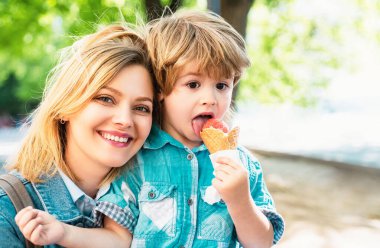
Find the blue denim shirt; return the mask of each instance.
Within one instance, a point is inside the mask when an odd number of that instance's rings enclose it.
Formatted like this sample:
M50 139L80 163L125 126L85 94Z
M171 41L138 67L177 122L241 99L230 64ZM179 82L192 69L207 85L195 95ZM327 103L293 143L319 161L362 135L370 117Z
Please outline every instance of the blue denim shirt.
M132 247L235 247L239 245L233 222L223 201L210 205L204 201L205 190L210 185L213 178L213 170L208 151L204 145L191 150L180 143L165 132L154 126L144 146L137 155L135 163L131 163L128 170L112 183L110 191L104 196L99 199L98 211L104 214L130 230L133 234ZM284 223L282 217L276 213L275 206L264 182L262 171L259 162L245 149L239 146L238 150L241 159L249 172L250 189L252 197L257 205L272 223L274 230L274 244L278 241L282 235L284 228Z
M17 175L23 182L28 192L29 193L36 208L47 211L54 216L61 222L80 227L95 227L95 223L91 218L83 216L74 203L63 181L58 173L54 176L50 178L45 178L43 183L32 183L21 177L21 175L11 172ZM8 248L11 247L25 247L25 240L14 220L16 213L12 203L9 198L0 187L0 247ZM44 247L60 247L57 245L50 245Z

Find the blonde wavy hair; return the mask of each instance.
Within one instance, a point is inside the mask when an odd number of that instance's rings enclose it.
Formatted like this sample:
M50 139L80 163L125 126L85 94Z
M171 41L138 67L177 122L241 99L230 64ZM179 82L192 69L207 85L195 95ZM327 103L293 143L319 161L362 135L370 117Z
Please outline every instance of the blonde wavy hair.
M246 51L245 42L241 35L229 24L221 17L211 12L206 12L190 10L180 10L169 16L164 16L148 23L147 45L149 54L152 61L153 71L157 80L160 90L163 95L170 95L179 72L183 66L191 62L197 62L199 72L206 72L211 76L218 78L227 78L234 77L234 84L237 83L245 68L249 66L250 62Z
M13 162L8 164L7 168L17 170L27 179L33 182L42 182L42 175L52 176L60 169L77 183L77 178L65 161L66 137L65 125L60 123L63 118L74 114L82 110L101 88L108 84L124 67L133 64L138 64L143 66L151 72L150 60L146 51L146 45L143 32L138 32L137 28L133 29L122 24L117 24L108 26L95 33L86 36L77 41L71 46L63 50L59 62L49 75L40 105L31 115L28 122L30 126L20 149ZM104 179L102 183L108 182L115 178L122 168L113 168Z

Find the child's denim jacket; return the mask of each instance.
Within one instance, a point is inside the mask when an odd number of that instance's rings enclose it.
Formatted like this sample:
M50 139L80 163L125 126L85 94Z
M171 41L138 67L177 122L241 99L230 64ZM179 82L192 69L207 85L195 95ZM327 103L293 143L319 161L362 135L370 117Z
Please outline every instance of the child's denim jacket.
M74 203L64 183L58 173L54 176L41 183L37 183L33 184L25 179L21 177L21 175L11 172L17 175L23 182L36 208L47 211L54 216L61 222L80 227L95 227L95 222L88 217L82 215ZM14 207L9 198L0 187L0 247L21 247L25 247L25 239L17 226L14 219L16 214ZM44 247L60 247L57 245L50 245Z
M205 190L210 185L213 178L213 170L208 151L204 145L190 150L174 139L168 134L154 126L148 139L136 157L136 161L130 165L129 169L112 183L110 191L104 196L99 199L98 211L106 215L130 230L133 234L132 247L236 247L238 243L234 225L224 202L220 201L212 205L204 201ZM257 205L272 223L274 230L274 242L279 241L284 229L284 223L282 217L276 212L272 198L265 185L260 164L243 148L238 148L242 162L248 168L251 193L252 197Z

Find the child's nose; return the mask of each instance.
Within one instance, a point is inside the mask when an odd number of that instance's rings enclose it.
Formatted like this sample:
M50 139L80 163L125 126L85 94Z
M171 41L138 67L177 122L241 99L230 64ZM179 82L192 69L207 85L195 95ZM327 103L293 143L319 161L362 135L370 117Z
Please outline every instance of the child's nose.
M215 105L216 103L216 97L213 91L211 90L205 90L202 96L201 100L201 104L204 105Z

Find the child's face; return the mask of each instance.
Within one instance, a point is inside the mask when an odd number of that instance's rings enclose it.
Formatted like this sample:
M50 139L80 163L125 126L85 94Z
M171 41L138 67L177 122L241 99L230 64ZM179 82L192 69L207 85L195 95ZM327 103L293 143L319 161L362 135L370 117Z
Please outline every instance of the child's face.
M199 134L204 123L211 117L218 118L223 118L229 107L231 102L233 86L233 78L223 79L216 79L212 78L206 73L198 72L196 63L189 63L179 73L178 78L175 83L172 92L167 96L160 96L163 100L163 129L187 147L192 148L201 145L202 141Z
M89 103L79 112L74 115L69 117L67 121L67 148L65 153L67 162L75 174L81 172L88 172L94 175L97 173L106 173L113 167L119 167L125 164L141 147L150 132L152 121L153 99L153 88L151 78L147 70L142 65L129 65L122 70L108 85L101 89Z

